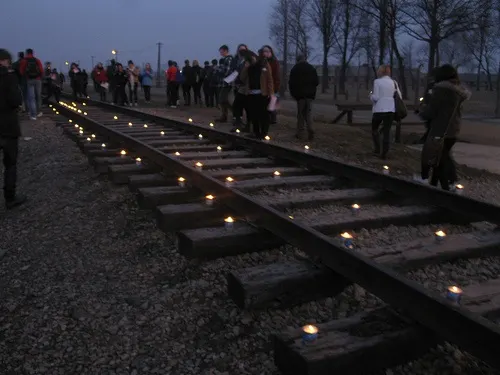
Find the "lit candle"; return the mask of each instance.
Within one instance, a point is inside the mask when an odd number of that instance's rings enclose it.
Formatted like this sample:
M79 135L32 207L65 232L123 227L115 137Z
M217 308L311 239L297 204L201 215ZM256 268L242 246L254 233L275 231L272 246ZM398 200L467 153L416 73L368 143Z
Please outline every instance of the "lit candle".
M421 102L425 99L423 97L420 97L419 101Z
M275 171L273 174L274 179L279 179L280 177L280 173L279 171Z
M82 113L82 111L78 109L77 113L78 111L78 113Z
M161 136L164 136L165 134L164 130L163 132L162 130L160 133Z
M195 166L197 170L202 170L203 166L204 165L200 162L197 162L195 165Z
M92 139L93 138L96 138L96 135L95 134L91 134Z
M236 133L239 134L240 132L240 130L238 129L236 129Z
M82 135L84 133L83 130L80 130L79 133L80 134Z
M232 217L228 217L224 219L225 223L225 226L226 230L232 230L234 225L234 219Z
M133 124L134 123L130 122L129 121L128 126L132 127L130 126L133 126Z
M455 193L459 195L462 195L464 188L464 186L460 184L456 184L458 185L455 185Z
M440 230L436 232L435 233L436 242L440 243L444 241L446 236L446 233L441 230Z
M53 107L50 103L49 107L52 108Z
M118 117L116 116L114 116L114 120L118 120Z
M203 135L201 134L199 134L198 137L200 140L203 139Z
M222 152L222 147L221 146L217 146L217 151L218 153Z
M70 119L69 122L70 123L74 122Z
M85 101L84 103L82 103L83 106L87 106L86 105Z
M225 181L225 183L226 187L227 187L231 186L234 181L235 180L231 177L227 177Z
M212 123L209 124L210 127L214 127L214 124Z
M146 124L144 124L144 128L148 128L148 125Z
M104 142L101 146L103 149L106 148L106 144Z
M291 215L288 216L288 217L293 220L295 218Z
M73 125L76 127L74 128L79 128L79 125L77 124Z
M54 108L51 109L55 112L57 110Z
M451 286L447 288L446 298L449 300L453 302L458 303L460 302L463 291L459 287L455 286Z
M353 240L353 236L347 232L345 232L341 234L341 236L342 240L345 247L351 249L354 247Z
M83 127L79 127L79 130L82 131L84 130Z
M121 150L120 153L122 158L126 156L127 154L128 153L124 150Z
M177 157L179 157L181 155L180 152L176 152L173 154Z
M56 115L59 115L59 113L60 112L56 111Z
M185 187L185 181L186 181L183 177L179 177L178 180L178 185L181 187Z
M87 141L90 142L91 142L91 138L89 137L87 137Z
M142 159L139 157L138 157L134 160L136 161L136 165L138 166L142 164Z
M351 207L351 208L353 215L357 215L359 213L360 207L358 204L353 204Z
M309 343L313 342L317 339L318 335L318 329L316 326L312 325L305 325L302 329L303 333L302 337L303 343Z
M192 123L194 121L192 120L194 119L190 118L187 120Z
M87 116L87 112L83 112L84 115Z
M388 166L386 165L384 165L383 168L383 174L388 175L389 175L390 171Z
M215 198L213 195L208 195L204 198L206 198L205 201L208 206L212 206L213 204L213 202Z
M272 139L268 136L265 136L264 139L265 141L269 141Z
M310 148L308 145L305 145L304 148L304 152L307 153L309 152Z

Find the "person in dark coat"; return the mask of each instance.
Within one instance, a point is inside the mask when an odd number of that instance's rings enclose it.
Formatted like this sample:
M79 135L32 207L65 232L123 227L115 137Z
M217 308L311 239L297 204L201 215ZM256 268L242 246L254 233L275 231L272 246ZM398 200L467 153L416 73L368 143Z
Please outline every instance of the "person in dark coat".
M73 95L74 100L76 100L78 96L81 92L81 71L77 64L75 63L71 63L70 68L68 75L69 75L70 83L72 89Z
M184 103L185 105L190 106L191 104L191 91L196 83L196 79L195 72L190 64L190 60L185 60L185 65L182 69L182 73L184 80L182 83L182 88Z
M423 96L420 100L420 106L414 111L418 115L429 102L435 82L435 78L438 68L434 68L428 76L427 85ZM428 121L425 124L426 131L423 136L415 143L418 144L423 144L427 138L430 129L430 125Z
M316 69L310 64L306 60L305 56L298 56L296 65L291 69L288 82L290 95L297 101L297 128L296 139L303 139L305 130L304 123L307 127L308 137L311 141L314 137L314 132L312 124L312 104L316 97L316 92L319 81Z
M19 87L18 79L14 70L9 69L12 59L10 53L4 49L0 49L0 151L3 151L4 179L4 196L6 208L10 209L20 205L26 201L26 197L20 195L16 193L17 174L17 164L19 143L18 140L21 135L20 123L18 112L23 102L21 91Z
M232 109L233 115L233 129L230 131L234 132L238 129L241 129L243 122L242 120L244 112L246 112L247 101L246 88L241 79L240 75L245 63L245 57L247 53L248 49L247 44L239 44L237 47L237 52L232 61L233 66L231 68L232 71L238 72L239 76L235 79L234 84L234 97ZM248 125L247 125L244 131L248 131Z
M201 90L201 89L203 82L204 77L203 79L202 69L199 65L199 64L198 60L193 60L192 72L195 80L193 85L194 101L195 105L202 105Z
M212 72L212 68L209 61L205 61L204 63L204 67L201 72L202 81L202 85L204 97L205 105L207 107L212 107L214 106L213 101L210 94L210 84Z
M274 53L272 47L268 45L264 45L262 48L262 53L269 63L271 67L273 79L273 84L275 92L274 95L279 98L279 95L281 83L281 78L280 65L278 60ZM275 110L270 112L270 118L271 124L277 124L277 111Z
M124 69L122 64L118 63L115 65L114 82L115 86L114 97L113 102L118 105L127 105L129 104L125 90L129 80L127 72Z
M442 65L436 72L434 85L428 103L420 114L423 119L429 122L430 129L428 137L435 139L444 138L442 148L437 165L433 167L433 173L430 184L436 187L439 182L443 190L450 190L450 185L454 187L457 180L457 176L455 164L451 154L452 149L460 132L461 124L461 108L464 101L469 99L471 94L460 82L458 74L455 68L450 65ZM430 167L425 144L422 154L422 162L421 179L419 182L426 183L429 177L430 171Z
M116 64L116 60L112 59L106 69L106 74L108 78L109 90L113 99L116 98L115 91L115 80ZM112 103L115 104L117 103Z

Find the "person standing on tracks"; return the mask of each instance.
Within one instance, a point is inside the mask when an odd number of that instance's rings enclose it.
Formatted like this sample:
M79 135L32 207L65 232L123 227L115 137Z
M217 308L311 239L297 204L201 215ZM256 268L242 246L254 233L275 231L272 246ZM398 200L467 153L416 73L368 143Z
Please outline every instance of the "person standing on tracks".
M116 63L116 71L114 75L115 88L114 95L114 102L118 105L125 106L130 104L127 98L126 92L126 88L129 82L129 77L127 73L124 69L122 63Z
M210 86L211 106L214 107L219 108L219 94L220 80L219 67L217 59L213 59L212 61L211 74L209 86Z
M178 70L173 61L169 60L168 63L168 68L165 73L167 84L167 105L171 108L177 108L178 93L178 89L177 76Z
M76 100L81 92L81 73L80 69L76 63L71 63L69 73L68 73L72 90L73 95L73 99Z
M189 60L185 60L185 64L182 70L183 81L182 86L183 95L184 101L184 105L189 106L191 105L191 92L196 82L195 72L194 72Z
M428 103L420 114L422 118L429 122L430 126L428 138L422 149L422 166L420 182L427 183L431 167L433 171L430 183L433 187L440 183L442 190L450 190L450 185L454 187L457 180L456 167L451 152L460 132L461 124L461 109L463 102L469 99L471 94L460 82L457 70L452 66L447 64L440 67L436 72L433 90Z
M435 82L435 78L438 68L434 68L428 76L428 80L426 89L420 103L420 107L416 109L415 113L418 114L422 111L429 102ZM430 125L429 121L426 121L425 124L426 131L425 132L421 139L416 142L418 144L424 144L428 136L430 129Z
M268 45L264 45L262 48L263 55L266 59L271 67L273 80L274 91L274 95L279 98L279 94L281 82L281 75L279 62L274 53L272 47ZM270 111L270 124L276 124L277 122L277 109Z
M37 117L40 117L44 114L41 112L42 98L42 90L43 66L40 60L34 56L34 53L32 49L27 49L26 52L25 57L20 64L20 74L26 79L28 108L31 120L36 120Z
M248 49L247 44L239 44L237 48L237 52L233 59L233 63L232 70L240 74L236 78L234 82L234 99L232 108L233 112L233 129L230 131L234 132L239 129L244 125L242 120L244 110L246 113L246 100L247 102L246 88L241 79L240 75L243 68L245 64L245 56ZM248 129L244 129L244 131L248 131Z
M391 69L389 65L381 65L377 72L378 78L374 80L373 89L369 96L373 104L372 115L372 138L374 146L374 153L380 155L381 159L386 159L387 155L389 151L391 130L395 115L396 107L394 96L395 94L402 98L398 84L391 77ZM379 128L382 123L382 151L380 145L380 133Z
M233 63L232 64L233 58L229 53L229 48L227 45L223 45L219 48L219 52L222 57L222 61L219 65L219 70L221 77L221 83L219 95L219 104L221 112L221 116L217 121L221 123L224 123L228 121L228 115L231 108L229 98L233 84L232 82L227 82L226 79L233 73L232 69Z
M146 103L150 103L151 99L151 88L153 84L153 75L154 73L150 64L151 63L146 63L143 71L141 77L142 77L141 82L143 89Z
M88 74L85 69L83 69L80 74L81 74L81 96L85 98L89 97L88 96L87 92L88 82Z
M113 103L114 104L116 104L115 100L114 102L115 96L115 83L114 81L116 69L116 60L112 59L106 69L106 74L108 78L109 90L110 93L112 97Z
M199 64L198 60L193 60L192 65L192 70L194 78L193 91L194 104L202 106L201 89L203 82L204 77L203 76L203 70L199 65Z
M100 95L100 100L104 102L106 102L107 91L106 87L110 88L109 87L107 72L104 68L103 64L99 62L96 67L93 73L94 78L96 82L98 85L98 91Z
M305 127L307 125L308 139L313 140L314 134L312 119L312 104L316 97L317 86L319 85L319 80L316 69L306 61L306 57L301 55L297 57L297 62L290 71L288 84L291 97L297 102L297 127L296 138L300 140L304 139Z
M3 153L4 177L4 194L5 204L8 209L24 204L27 198L16 193L17 174L18 140L21 135L19 116L18 112L23 100L15 70L8 69L11 63L11 55L6 49L0 49L0 149Z
M127 82L129 94L130 106L138 106L138 94L139 78L139 74L138 69L135 65L132 60L129 60L127 68L128 82Z
M202 77L202 86L204 98L204 102L206 107L210 107L214 105L212 104L211 106L210 99L210 82L212 71L209 61L205 61L204 66L201 73Z

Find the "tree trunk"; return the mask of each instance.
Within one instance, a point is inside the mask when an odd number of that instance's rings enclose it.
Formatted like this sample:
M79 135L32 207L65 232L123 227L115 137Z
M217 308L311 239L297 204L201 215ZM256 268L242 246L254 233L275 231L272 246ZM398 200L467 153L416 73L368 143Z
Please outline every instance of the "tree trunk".
M500 63L499 63L497 75L496 88L497 92L496 93L496 101L495 114L495 118L500 118Z
M288 55L288 42L289 22L288 18L289 14L288 1L284 0L285 2L285 10L283 28L284 26L283 39L283 63L281 67L281 82L289 82L287 77L288 73L288 64L287 64L289 56ZM280 87L280 97L285 98L286 96L286 91L287 85L283 83Z
M323 54L322 73L322 93L326 93L328 86L329 75L328 58L328 49L325 45L324 48Z
M388 6L388 0L380 0L379 11L379 17L380 21L379 26L379 65L383 65L385 60L386 44L386 29L387 31L386 22L386 14Z

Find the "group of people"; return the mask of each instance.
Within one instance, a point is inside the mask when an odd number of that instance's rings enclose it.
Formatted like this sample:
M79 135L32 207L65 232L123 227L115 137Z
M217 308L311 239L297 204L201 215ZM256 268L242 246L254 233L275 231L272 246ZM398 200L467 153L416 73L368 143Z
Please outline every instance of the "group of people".
M423 145L421 157L421 174L414 177L417 182L434 186L441 185L442 190L454 190L458 179L455 164L451 152L460 132L462 104L471 97L470 91L461 84L457 70L452 65L446 64L434 69L428 76L428 85L420 107L416 111L426 124L426 132L420 141ZM379 68L378 77L374 82L373 90L370 94L370 98L373 103L372 134L375 153L385 159L389 151L391 128L397 112L397 100L402 98L398 85L391 77L390 67L384 65ZM383 136L381 143L380 132Z

